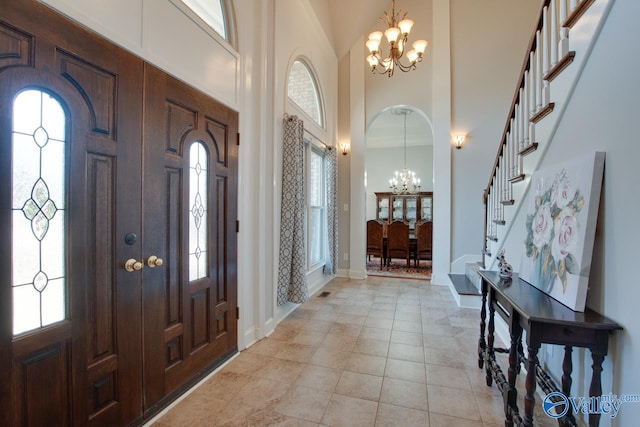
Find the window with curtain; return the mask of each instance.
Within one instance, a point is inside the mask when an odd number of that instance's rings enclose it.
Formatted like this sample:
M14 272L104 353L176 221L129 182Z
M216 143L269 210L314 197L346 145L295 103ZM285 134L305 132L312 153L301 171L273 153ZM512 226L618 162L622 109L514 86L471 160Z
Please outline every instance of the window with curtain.
M336 250L334 243L338 240L332 235L336 227L332 212L334 188L330 164L335 160L335 156L331 156L332 151L326 151L322 139L326 138L324 127L324 111L321 95L315 73L309 63L303 58L299 58L292 63L287 80L288 109L300 112L302 116L307 117L304 121L305 147L303 172L305 189L304 209L306 217L304 235L306 250L306 271L310 273L322 268L327 271L334 272Z
M325 163L325 156L324 151L316 147L312 144L309 144L307 178L308 185L307 210L307 236L308 268L311 270L319 266L324 264L326 257L326 190Z
M208 25L218 33L222 37L227 40L229 40L223 4L223 0L180 0L186 5Z

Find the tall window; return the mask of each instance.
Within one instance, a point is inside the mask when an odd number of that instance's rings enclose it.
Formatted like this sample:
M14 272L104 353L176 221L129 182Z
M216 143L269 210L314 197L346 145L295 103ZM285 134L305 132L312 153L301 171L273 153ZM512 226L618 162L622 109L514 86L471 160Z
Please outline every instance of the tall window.
M208 228L207 213L208 199L207 201L208 187L208 154L202 142L195 142L190 146L189 159L190 163L189 174L189 265L189 280L191 281L206 277L208 273L207 250L208 245L207 234Z
M326 188L325 169L324 165L325 157L324 152L309 143L308 162L308 171L307 175L308 183L307 221L308 263L310 269L325 263L326 239Z
M66 316L65 237L66 187L65 182L66 116L59 102L48 94L39 90L25 90L17 95L13 104L12 160L12 263L13 333L18 334L40 328L63 320Z
M306 222L307 265L309 270L313 270L325 264L327 247L327 189L325 166L325 154L324 150L313 144L310 140L306 140L307 144L305 171L305 176L307 188L306 213ZM310 127L322 137L324 124L322 100L317 82L310 66L304 60L295 60L291 67L287 82L287 93L292 109L299 110L309 117L311 126L305 125L305 130ZM314 123L321 129L313 128Z
M224 10L222 2L224 0L181 0L185 4L195 13L208 25L212 28L222 37L228 40L227 28L226 27Z
M315 122L318 126L323 127L323 114L321 100L315 78L307 65L300 60L296 60L293 64L291 68L288 80L288 97Z

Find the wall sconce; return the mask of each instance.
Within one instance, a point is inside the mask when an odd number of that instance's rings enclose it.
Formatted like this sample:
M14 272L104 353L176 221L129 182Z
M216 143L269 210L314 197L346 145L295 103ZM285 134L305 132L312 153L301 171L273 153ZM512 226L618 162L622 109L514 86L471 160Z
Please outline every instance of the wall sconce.
M341 142L340 144L340 148L342 151L342 153L343 155L347 155L349 147L349 143L347 142Z
M456 149L461 149L464 143L465 137L465 135L460 134L462 135L455 135L453 138L454 144Z

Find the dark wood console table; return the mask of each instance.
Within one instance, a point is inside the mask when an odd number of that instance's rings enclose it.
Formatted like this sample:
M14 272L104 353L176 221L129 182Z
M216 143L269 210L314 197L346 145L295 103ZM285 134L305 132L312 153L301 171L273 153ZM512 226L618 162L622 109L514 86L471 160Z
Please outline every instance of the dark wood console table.
M602 394L601 381L602 363L607 353L609 336L613 331L623 329L617 323L589 309L584 312L575 312L531 285L519 279L515 273L512 278L503 279L496 271L481 271L482 285L482 303L480 325L480 337L478 345L479 368L485 368L487 385L491 386L494 381L502 393L505 410L505 426L510 427L515 424L533 427L536 383L547 393L560 391L553 381L539 365L537 355L541 343L563 345L565 349L561 391L566 397L571 396L572 347L590 348L593 362L591 382L589 392L590 396L598 396ZM496 311L508 324L511 340L509 349L494 348L494 317ZM520 370L521 362L525 365L527 372L525 383L524 416L520 416L517 405L516 377ZM496 352L509 353L508 375L506 379L494 356ZM577 425L569 405L567 414L557 420L561 426ZM598 426L600 414L589 414L589 426ZM526 331L528 355L524 355L522 343L522 331ZM486 322L487 307L489 311L488 326ZM485 327L488 335L485 342Z

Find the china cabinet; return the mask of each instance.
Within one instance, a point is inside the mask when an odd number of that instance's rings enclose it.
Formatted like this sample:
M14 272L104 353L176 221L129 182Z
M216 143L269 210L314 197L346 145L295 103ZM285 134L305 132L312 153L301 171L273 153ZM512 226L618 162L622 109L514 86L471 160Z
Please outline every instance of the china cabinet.
M376 192L376 219L390 223L398 220L408 222L412 230L417 220L432 220L433 204L432 200L433 192L421 192L413 194L395 194L391 192Z

